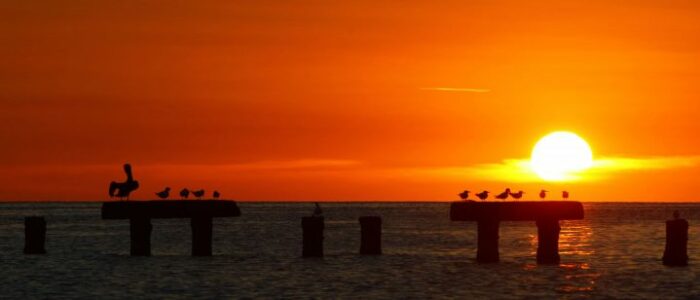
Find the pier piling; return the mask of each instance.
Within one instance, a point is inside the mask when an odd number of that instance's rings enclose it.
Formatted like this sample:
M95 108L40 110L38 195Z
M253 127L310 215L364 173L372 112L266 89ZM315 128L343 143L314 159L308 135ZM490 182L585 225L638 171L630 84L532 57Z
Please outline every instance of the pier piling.
M381 244L382 221L381 217L377 216L364 216L359 218L359 222L361 226L361 239L360 254L365 255L379 255L382 253Z
M323 257L323 243L324 217L313 216L315 217L302 217L303 242L302 257Z
M537 264L560 264L560 256L558 250L559 235L561 228L557 219L544 219L536 221L538 232L537 262Z
M23 250L24 254L45 254L46 223L44 217L36 216L32 216L30 217L25 217L25 245Z
M140 217L130 218L130 226L131 248L130 252L132 256L151 256L151 238L152 226L150 218Z
M492 263L499 262L499 230L500 222L497 220L482 220L477 222L477 262L482 263Z
M192 240L192 256L212 256L212 232L213 226L211 217L197 217L191 218Z
M666 221L666 240L665 249L663 257L663 264L671 266L686 266L688 263L687 247L688 235L688 222L684 219L677 218L675 219Z

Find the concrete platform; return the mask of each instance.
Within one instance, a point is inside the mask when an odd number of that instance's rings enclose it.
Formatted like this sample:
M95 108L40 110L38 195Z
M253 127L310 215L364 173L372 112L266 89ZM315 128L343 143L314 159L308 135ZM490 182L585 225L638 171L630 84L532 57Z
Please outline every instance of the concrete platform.
M453 221L527 221L550 220L579 220L584 218L584 210L581 202L571 201L528 201L492 202L463 201L461 202L452 202L450 212L450 219Z
M225 200L152 200L148 201L124 201L104 202L102 206L101 215L103 219L159 218L193 218L232 217L236 217L240 216L240 211L235 201Z

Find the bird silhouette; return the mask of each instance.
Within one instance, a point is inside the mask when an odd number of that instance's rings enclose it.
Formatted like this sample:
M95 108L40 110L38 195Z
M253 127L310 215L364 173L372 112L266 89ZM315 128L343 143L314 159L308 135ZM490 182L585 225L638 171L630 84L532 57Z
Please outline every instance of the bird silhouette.
M482 200L486 200L488 197L489 192L487 191L483 191L480 193L475 194L478 198Z
M133 179L131 165L127 163L123 167L127 177L125 182L119 182L111 181L109 188L109 197L117 197L121 199L126 198L128 201L130 193L139 188L139 182L134 180Z
M213 198L215 199L219 199L220 195L221 194L217 191L214 191L213 194Z
M509 193L509 195L513 198L517 200L522 198L522 197L524 193L522 190L521 190L516 193Z
M179 193L179 195L180 195L182 199L187 199L190 193L190 192L187 188L183 188Z
M171 189L170 187L166 187L163 191L155 193L159 198L163 199L167 199L169 197L169 193Z
M457 195L463 200L467 200L469 197L469 195L470 191L466 190L461 193Z
M496 199L505 200L507 199L510 193L510 189L508 187L504 192L500 194L495 197Z
M322 210L318 202L315 202L315 208L313 214L314 217L318 217L322 216Z
M201 199L204 196L205 192L205 190L203 189L199 189L201 190L192 191L193 197L194 195L197 199Z
M563 199L566 200L569 198L569 192L567 191L563 191L562 194Z
M539 194L540 199L543 200L546 198L546 193L549 192L545 190L541 190Z

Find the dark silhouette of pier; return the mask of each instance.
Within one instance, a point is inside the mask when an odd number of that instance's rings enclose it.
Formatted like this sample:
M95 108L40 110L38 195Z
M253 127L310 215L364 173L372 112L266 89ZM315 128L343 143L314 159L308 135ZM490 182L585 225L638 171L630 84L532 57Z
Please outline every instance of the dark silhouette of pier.
M537 262L541 264L557 264L560 260L558 249L559 232L560 232L559 220L574 220L583 219L584 211L581 203L573 201L551 201L543 202L539 201L503 202L487 202L464 201L451 203L450 217L451 221L476 221L478 232L477 242L478 246L477 255L477 262L499 262L499 226L501 221L535 221L538 228L538 239Z

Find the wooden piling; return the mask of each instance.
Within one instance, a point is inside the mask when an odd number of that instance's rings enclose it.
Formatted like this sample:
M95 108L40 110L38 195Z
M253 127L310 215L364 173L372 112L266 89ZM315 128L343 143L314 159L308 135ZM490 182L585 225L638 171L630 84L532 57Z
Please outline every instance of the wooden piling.
M131 248L130 252L132 256L151 256L151 241L150 241L152 229L151 219L143 217L135 217L130 219L130 228Z
M688 222L684 219L675 219L666 221L666 240L665 249L663 257L663 264L671 266L686 266L688 263L687 247L688 235Z
M31 216L29 217L25 217L25 245L23 250L24 254L45 254L46 223L44 217L36 216Z
M365 255L379 255L382 253L381 244L382 221L381 217L377 216L365 216L358 218L361 226L361 239L360 254Z
M324 218L322 217L313 216L313 217L302 217L303 242L302 257L323 257L323 242Z
M191 218L192 240L192 256L212 256L212 229L213 231L212 218L210 217L195 217Z
M500 222L497 220L482 220L477 222L477 262L482 263L492 263L499 262L499 230Z
M560 230L559 220L555 219L544 219L540 220L537 220L536 223L538 230L537 264L560 264L560 256L558 250L558 245Z

